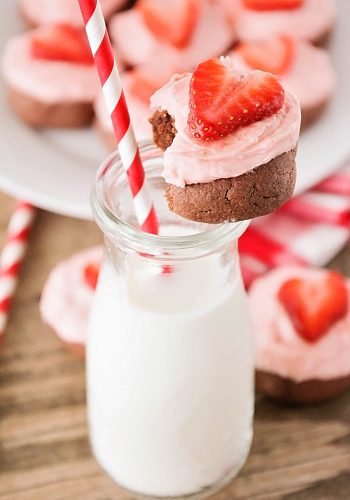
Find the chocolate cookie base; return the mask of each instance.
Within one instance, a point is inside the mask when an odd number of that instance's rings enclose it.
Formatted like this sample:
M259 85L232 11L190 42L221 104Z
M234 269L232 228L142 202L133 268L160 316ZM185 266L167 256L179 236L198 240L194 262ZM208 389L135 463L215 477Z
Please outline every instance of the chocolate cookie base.
M317 39L313 40L313 44L322 48L326 48L325 49L329 46L333 33L333 28L327 30L324 34L320 35Z
M324 112L328 105L329 101L328 98L327 100L318 105L318 106L307 108L302 109L302 114L301 112L302 117L301 124L301 130L304 131L316 122Z
M216 224L225 222L247 220L270 213L278 208L292 196L295 187L296 175L295 159L296 148L275 158L266 164L260 166L242 175L226 179L218 179L211 182L187 185L183 189L173 185L168 185L165 193L170 210L180 216L193 221Z
M26 14L22 6L20 4L18 8L20 17L24 24L26 28L30 30L38 27L38 23L36 21Z
M232 221L247 220L270 213L278 208L292 196L296 180L296 167L295 163L296 147L290 151L277 156L269 162L239 176L225 179L219 179L205 183L190 184L182 188L169 184L166 189L165 194L170 210L183 218L198 222L217 224ZM163 110L157 110L150 120L153 130L154 141L162 150L166 150L172 143L177 132L175 127L174 120L170 114Z
M137 0L128 0L125 5L125 6L120 9L121 11L126 10L127 10L133 7Z
M7 87L7 93L9 102L15 112L24 122L33 127L56 127L75 128L87 126L91 123L93 112L92 103L84 102L68 102L46 103L33 98L11 87Z
M285 403L297 405L304 405L324 402L344 393L350 389L350 376L327 380L312 379L298 383L290 379L281 377L277 375L257 369L256 374L256 388L265 395L270 398Z
M164 151L171 145L176 135L177 131L175 127L175 122L172 116L166 111L160 110L156 110L152 116L149 120L152 126L153 134L153 138L155 143L158 147Z
M85 358L85 346L81 344L75 343L63 342L65 347L76 356L81 359L84 360Z

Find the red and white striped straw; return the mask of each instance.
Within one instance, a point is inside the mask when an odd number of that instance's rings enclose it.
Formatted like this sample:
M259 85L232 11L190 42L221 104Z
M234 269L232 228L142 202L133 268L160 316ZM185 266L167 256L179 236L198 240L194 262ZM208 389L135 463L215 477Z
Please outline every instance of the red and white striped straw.
M89 42L101 83L107 107L110 113L122 163L127 173L129 183L133 198L135 210L139 225L145 232L158 234L158 223L154 208L146 186L145 173L142 164L138 147L132 127L119 73L111 45L99 0L79 0L80 6Z
M18 202L10 220L5 243L0 256L0 340L6 328L11 302L17 286L18 278L21 266L25 256L30 232L34 219L36 209L26 202Z

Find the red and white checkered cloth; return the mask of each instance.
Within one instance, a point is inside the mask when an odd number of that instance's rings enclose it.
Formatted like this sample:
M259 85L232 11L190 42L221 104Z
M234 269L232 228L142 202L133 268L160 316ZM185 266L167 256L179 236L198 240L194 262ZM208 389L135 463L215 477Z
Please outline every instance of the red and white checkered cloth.
M291 215L298 217L304 218L312 222L324 222L350 228L350 195L343 195L328 193L323 193L312 190L300 196L294 198L285 204L282 210Z
M327 178L317 185L314 189L318 191L329 193L344 195L350 196L350 163L342 168L337 172L331 176Z
M271 268L281 265L293 264L322 266L326 264L346 245L350 238L350 166L346 166L337 173L326 179L312 190L291 200L278 211L270 215L254 220L246 232L241 238L239 244L240 248L242 272L246 286L250 285L253 280Z

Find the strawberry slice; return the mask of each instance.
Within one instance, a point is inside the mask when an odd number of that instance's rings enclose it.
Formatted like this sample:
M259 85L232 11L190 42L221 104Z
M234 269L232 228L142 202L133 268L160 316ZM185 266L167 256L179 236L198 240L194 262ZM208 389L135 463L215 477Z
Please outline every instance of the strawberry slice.
M147 102L151 96L159 87L159 86L154 79L145 73L137 69L132 71L132 78L130 86L130 92L131 92L142 100Z
M318 341L329 329L334 323L345 315L348 309L348 292L344 278L336 272L332 272L322 273L321 279L308 279L294 278L289 280L283 284L278 293L278 298L288 314L298 334L305 340L310 343Z
M295 44L293 39L283 35L275 39L257 42L257 41L241 43L237 50L238 53L246 63L246 64L252 68L276 74L281 75L289 69L293 62L295 54Z
M199 14L199 0L176 0L169 2L164 2L164 0L139 0L137 5L142 14L145 23L155 36L164 41L178 48L182 48L188 45L196 25Z
M89 65L93 64L93 59L86 35L84 30L65 24L58 24L56 25L48 25L41 28L34 32L31 39L31 53L34 58L55 61L65 61L73 63L84 64Z
M304 3L304 0L243 0L243 5L247 8L254 10L262 11L277 10L283 10L294 9L302 7Z
M275 114L284 104L284 91L276 77L271 74L258 71L244 75L240 72L232 69L217 59L211 59L199 65L193 74L190 84L190 113L188 119L189 131L193 137L202 141L210 141L219 139L234 132L241 127L249 125Z
M145 68L140 68L130 71L130 91L136 96L140 99L148 103L149 100L153 93L158 90L161 86L167 82L173 73L173 71L168 68L163 68L152 69L149 67Z
M100 265L96 263L89 263L84 269L84 279L86 284L91 288L95 290L97 286L98 279L100 270Z

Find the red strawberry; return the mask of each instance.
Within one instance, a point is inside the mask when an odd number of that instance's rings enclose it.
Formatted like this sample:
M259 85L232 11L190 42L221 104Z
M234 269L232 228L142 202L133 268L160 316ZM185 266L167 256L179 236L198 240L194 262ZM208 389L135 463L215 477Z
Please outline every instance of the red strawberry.
M294 326L299 335L308 342L314 342L318 340L326 333L330 326L346 314L348 307L348 293L344 278L339 274L335 272L326 272L320 279L312 280L306 280L299 278L290 279L281 287L278 293L279 300L289 315Z
M139 98L144 101L148 101L150 97L159 87L154 81L145 74L139 70L135 70L131 72L133 77L130 86L130 91Z
M84 30L65 24L58 24L56 25L48 25L40 28L32 35L31 44L31 53L34 58L39 59L65 61L88 65L93 64L93 60L87 38Z
M241 43L237 50L240 55L251 68L281 75L287 71L291 65L293 61L295 53L295 44L293 39L287 36L281 36L276 39L257 42L255 41L251 42Z
M143 16L145 23L152 32L160 39L178 48L183 48L188 44L192 35L199 15L199 0L176 0L169 2L164 2L164 0L139 0L137 5Z
M275 114L284 104L284 90L278 81L272 74L259 72L243 75L239 71L231 70L217 59L211 59L199 65L193 74L190 84L190 113L188 119L189 130L192 136L203 141L217 140L235 131L242 126L246 126Z
M148 102L152 94L167 82L173 72L171 70L165 69L164 72L160 69L154 72L149 68L145 69L136 69L131 71L130 74L131 78L130 89L131 92L142 100Z
M263 11L268 10L274 10L293 9L301 7L304 3L304 0L242 0L245 7L250 9Z
M96 263L89 263L84 269L84 279L85 281L88 286L95 290L97 285L100 269L100 265Z

